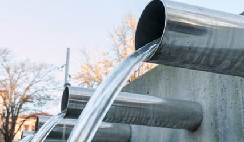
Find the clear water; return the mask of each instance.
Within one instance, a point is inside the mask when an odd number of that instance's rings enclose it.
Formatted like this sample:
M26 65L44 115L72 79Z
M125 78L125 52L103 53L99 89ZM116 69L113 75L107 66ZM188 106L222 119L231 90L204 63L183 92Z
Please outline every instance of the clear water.
M62 112L52 117L43 125L42 126L34 136L32 140L30 141L33 142L43 142L51 131L60 120L65 116L65 112Z
M90 142L93 138L98 128L110 107L114 101L116 97L122 89L122 88L130 77L139 66L142 62L150 58L154 54L158 47L158 45L155 41L146 45L135 52L120 63L113 69L100 85L94 93L85 107L78 119L77 124L74 128L67 142Z
M32 139L34 135L29 135L25 137L20 141L18 142L30 142Z

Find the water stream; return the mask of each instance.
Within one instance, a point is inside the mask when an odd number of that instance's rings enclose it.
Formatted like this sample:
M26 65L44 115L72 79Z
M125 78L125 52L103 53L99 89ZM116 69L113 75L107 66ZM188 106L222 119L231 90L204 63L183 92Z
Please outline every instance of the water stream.
M74 128L67 142L90 142L93 138L98 128L110 107L119 93L130 77L139 66L142 62L150 58L154 54L158 47L157 40L155 40L136 51L116 66L103 81L96 91L94 93L88 102L78 119L77 124Z
M60 120L65 116L65 112L62 112L52 117L43 125L42 126L34 136L32 140L30 141L33 142L43 142L51 131Z

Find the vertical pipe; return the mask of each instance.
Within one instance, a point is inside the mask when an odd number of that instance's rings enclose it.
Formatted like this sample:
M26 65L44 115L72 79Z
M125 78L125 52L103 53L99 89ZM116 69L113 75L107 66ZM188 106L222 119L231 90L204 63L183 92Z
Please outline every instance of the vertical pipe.
M65 71L65 76L64 87L69 86L70 86L69 79L69 71L70 57L70 48L67 48L66 58Z

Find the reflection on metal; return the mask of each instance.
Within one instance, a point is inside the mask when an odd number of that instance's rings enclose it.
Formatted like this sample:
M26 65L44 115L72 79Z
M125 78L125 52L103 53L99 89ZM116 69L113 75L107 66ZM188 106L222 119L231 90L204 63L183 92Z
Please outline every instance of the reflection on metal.
M136 49L156 39L161 38L161 46L153 57L149 62L157 63L172 66L218 73L244 77L244 43L243 39L244 35L244 17L240 15L229 14L224 12L216 11L204 8L166 0L162 1L154 0L149 3L143 12L139 21L135 38L135 43Z
M152 96L135 94L129 93L120 93L111 107L103 121L107 122L141 125L157 127L162 127L183 129L194 130L200 126L202 119L202 109L199 103L189 101L181 100L165 99ZM61 107L62 111L67 109L66 118L77 118L80 114L85 106L87 102L95 90L91 89L77 87L73 87L69 86L65 90L63 94Z
M131 130L130 125L122 124L118 124L102 123L99 128L93 140L93 142L129 142L131 137ZM54 140L55 141L67 140L77 120L75 119L63 119L58 123L47 137L47 138L45 141L45 142ZM35 127L35 131L39 131L37 130L51 117L47 116L38 116L37 119Z

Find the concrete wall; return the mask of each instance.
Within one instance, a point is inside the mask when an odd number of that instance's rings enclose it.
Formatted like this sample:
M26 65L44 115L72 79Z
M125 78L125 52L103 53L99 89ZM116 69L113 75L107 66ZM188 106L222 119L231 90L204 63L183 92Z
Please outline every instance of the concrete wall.
M186 130L181 130L164 128L160 128L140 126L132 126L132 142L219 142L240 142L244 141L244 90L243 78L231 76L192 70L165 66L160 65L147 73L130 84L126 86L123 90L124 91L136 93L145 94L167 98L171 98L178 99L195 101L200 103L203 108L203 121L201 127L193 133Z

